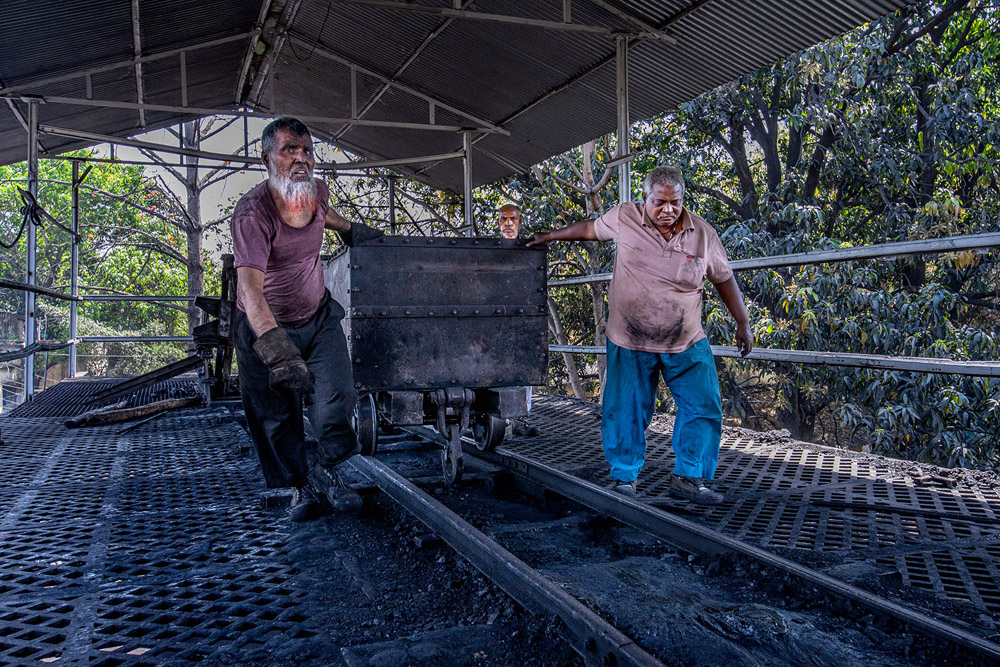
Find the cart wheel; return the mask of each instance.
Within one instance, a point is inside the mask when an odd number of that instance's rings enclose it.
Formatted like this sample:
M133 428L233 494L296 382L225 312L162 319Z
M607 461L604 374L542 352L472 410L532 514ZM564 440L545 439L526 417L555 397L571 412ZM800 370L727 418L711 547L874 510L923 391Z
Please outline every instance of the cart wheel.
M361 446L361 454L365 456L372 456L376 453L378 444L378 430L377 415L374 397L370 394L359 395L354 411L354 427Z
M460 481L464 470L464 467L460 427L454 423L449 429L449 439L448 444L443 450L441 455L443 474L445 482L449 485L453 485Z
M505 436L506 426L506 420L487 415L478 417L473 426L473 434L476 447L481 451L491 451L501 444Z

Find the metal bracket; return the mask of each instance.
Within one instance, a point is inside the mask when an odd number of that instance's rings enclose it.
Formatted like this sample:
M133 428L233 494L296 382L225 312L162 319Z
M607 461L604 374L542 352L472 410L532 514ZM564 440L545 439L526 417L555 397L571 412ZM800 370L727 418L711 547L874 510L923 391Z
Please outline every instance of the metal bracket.
M461 435L469 428L471 407L476 396L472 390L459 387L450 387L445 389L438 389L429 395L430 402L437 407L436 423L438 432L447 442L442 452L442 469L445 480L449 485L457 483L461 479L464 467ZM450 420L447 412L450 407L454 411Z

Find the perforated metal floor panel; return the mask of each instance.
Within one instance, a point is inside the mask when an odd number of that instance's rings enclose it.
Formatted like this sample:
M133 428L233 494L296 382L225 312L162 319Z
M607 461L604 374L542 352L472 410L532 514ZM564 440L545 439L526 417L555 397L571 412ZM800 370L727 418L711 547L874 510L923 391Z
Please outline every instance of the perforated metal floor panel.
M790 549L782 554L794 558L797 551L810 565L831 566L867 562L888 573L898 572L904 583L970 606L970 610L1000 620L1000 480L996 476L966 471L932 470L954 482L950 488L942 479L925 479L929 467L877 456L834 449L738 429L725 429L714 488L726 497L722 505L706 509L671 499L666 493L673 464L670 420L658 415L647 433L647 461L638 481L639 498L658 506L677 509L718 530L763 547ZM535 398L530 421L541 429L538 437L512 439L504 447L593 481L608 479L601 443L599 406L567 398L544 396Z
M190 410L164 416L133 431L119 434L122 425L68 430L61 418L83 404L91 383L68 383L68 388L30 406L34 414L45 410L57 416L6 416L0 420L4 444L0 445L0 665L135 665L186 662L225 663L272 640L298 640L316 635L301 607L311 592L297 583L285 518L259 509L260 477L252 457L237 455L239 443L247 444L245 433L220 410Z
M19 405L8 413L8 417L67 417L79 415L86 411L128 399L132 405L140 405L156 400L194 395L198 389L199 378L193 375L188 375L162 381L151 386L138 390L127 396L101 401L94 401L94 395L111 387L127 378L108 378L86 377L66 379L52 387L37 394L33 400Z

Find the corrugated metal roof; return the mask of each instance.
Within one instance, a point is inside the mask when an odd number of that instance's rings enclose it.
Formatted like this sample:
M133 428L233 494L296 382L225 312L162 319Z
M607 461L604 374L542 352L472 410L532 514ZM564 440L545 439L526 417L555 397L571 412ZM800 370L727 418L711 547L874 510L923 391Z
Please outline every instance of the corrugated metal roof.
M313 116L350 116L350 64L357 65L358 105L363 109L391 77L406 89L390 88L367 110L366 119L427 123L430 98L437 101L436 123L476 127L474 118L501 126L511 133L477 136L473 165L473 184L488 183L616 128L614 36L433 15L338 0L138 0L143 56L186 48L189 106L224 109L245 102L233 97L261 8L283 17L299 2L291 26L277 22L286 39L274 69L277 112ZM907 0L604 0L638 20L664 29L677 43L651 39L634 41L630 51L630 113L633 121L649 118L770 62L909 4ZM86 70L106 68L92 76L93 98L135 102L136 90L131 0L6 0L0 31L0 92L84 97ZM443 132L312 123L317 136L341 138L342 145L365 156L385 158L435 154L461 150L461 135ZM140 132L138 111L45 104L40 109L41 122L121 137ZM148 103L180 105L179 55L143 63L144 98ZM473 11L548 21L561 21L562 0L475 0ZM27 141L17 117L3 103L0 107L0 163L23 160ZM589 0L572 3L573 23L619 30L634 28L635 24ZM458 160L409 169L431 185L460 191L463 171ZM188 117L188 113L146 111L147 127L163 126ZM79 142L46 135L42 144L56 152L81 146ZM420 5L450 9L452 0L417 0ZM266 85L256 103L265 110L271 99ZM268 48L276 44L276 34L262 36Z

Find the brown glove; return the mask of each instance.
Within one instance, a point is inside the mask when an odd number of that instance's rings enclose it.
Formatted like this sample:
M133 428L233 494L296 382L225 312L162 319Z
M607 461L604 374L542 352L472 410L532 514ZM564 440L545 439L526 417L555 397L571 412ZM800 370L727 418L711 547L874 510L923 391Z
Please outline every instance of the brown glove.
M274 389L301 392L308 392L312 390L314 378L301 356L300 352L284 329L279 326L260 335L252 347L269 369L269 384Z

